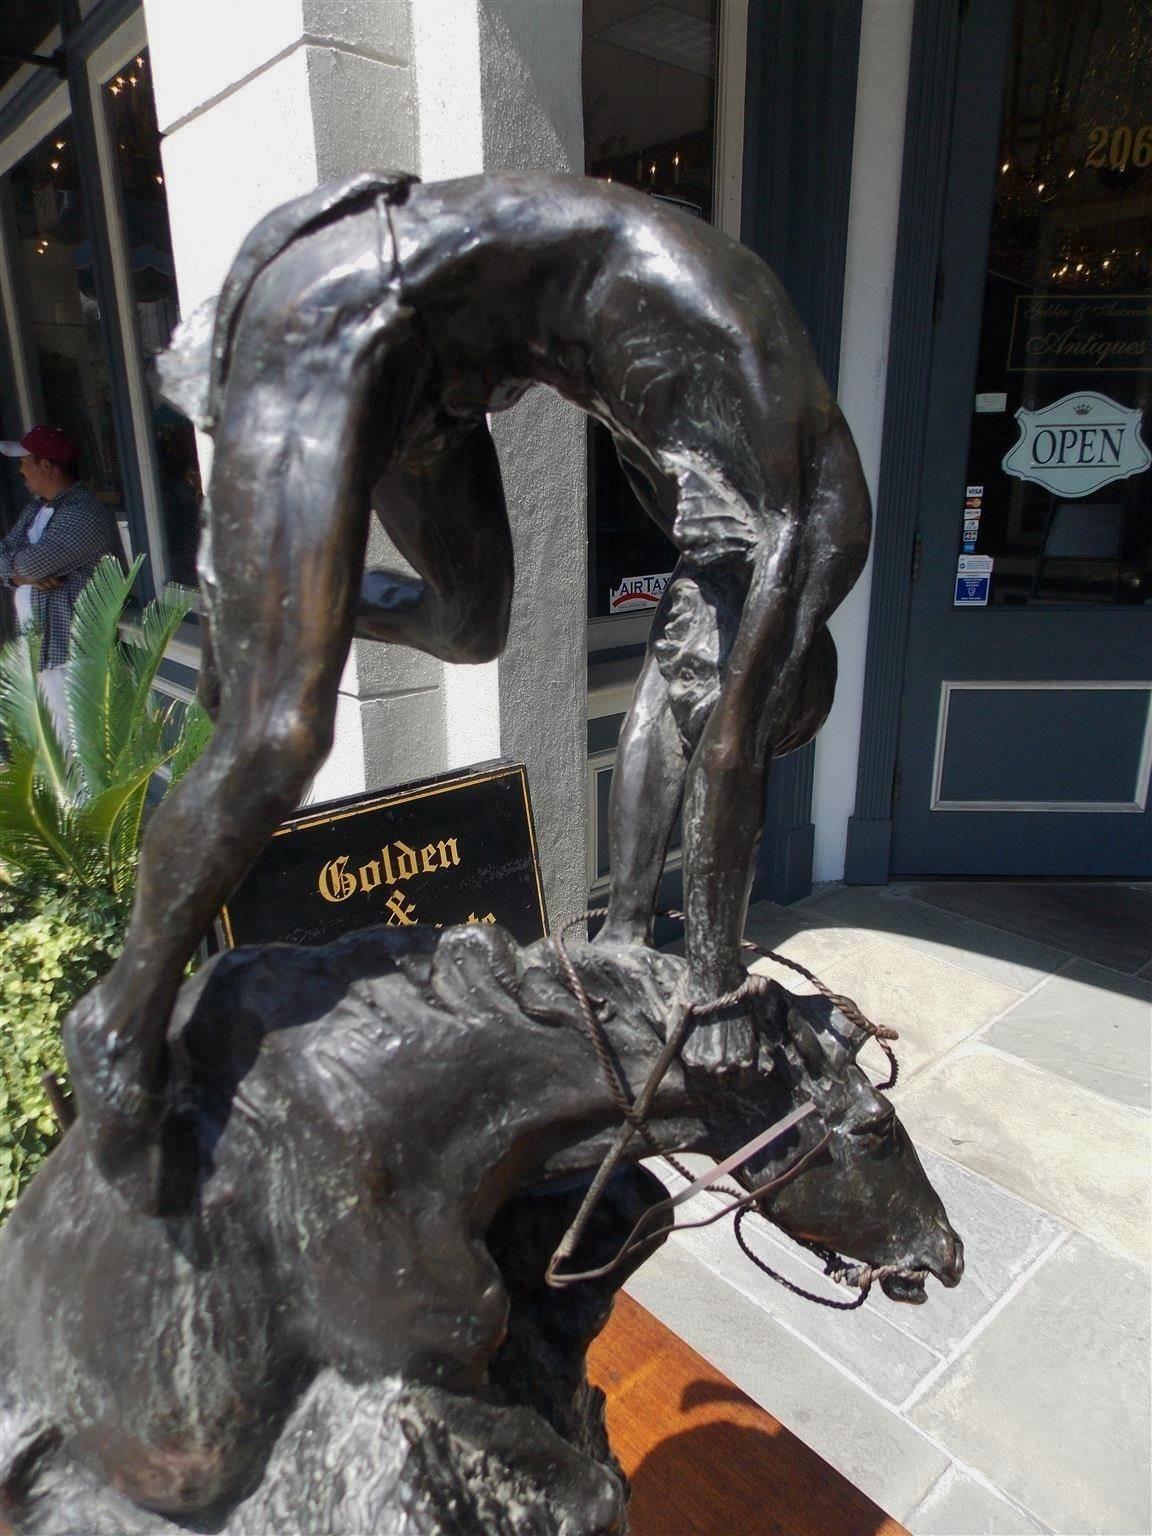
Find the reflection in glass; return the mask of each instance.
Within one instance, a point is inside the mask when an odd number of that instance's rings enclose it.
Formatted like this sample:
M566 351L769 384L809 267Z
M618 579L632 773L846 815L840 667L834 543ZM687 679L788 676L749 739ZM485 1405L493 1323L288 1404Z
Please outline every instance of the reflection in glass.
M995 604L1079 603L1140 604L1152 601L1152 472L1141 444L1152 446L1149 413L1152 379L1152 44L1144 0L1017 0L1002 123L967 480L957 512L962 552L993 557L990 601Z
M198 518L202 495L193 425L162 398L157 385L156 356L164 349L179 318L175 276L160 147L147 52L143 52L103 87L103 93L120 195L135 314L135 326L147 390L158 483L165 526L168 579L194 587Z
M14 252L16 290L37 419L62 427L81 448L80 470L95 493L110 504L122 502L122 479L115 438L108 374L93 283L93 253L89 224L77 171L75 141L71 120L67 119L15 166L5 181L15 233Z
M715 110L715 69L718 23L718 0L662 0L661 4L638 7L633 0L583 0L583 90L586 174L635 186L697 218L712 219ZM666 575L675 565L676 551L644 512L618 464L610 436L602 426L589 423L589 617L636 609L645 599L630 599L619 590L631 578Z

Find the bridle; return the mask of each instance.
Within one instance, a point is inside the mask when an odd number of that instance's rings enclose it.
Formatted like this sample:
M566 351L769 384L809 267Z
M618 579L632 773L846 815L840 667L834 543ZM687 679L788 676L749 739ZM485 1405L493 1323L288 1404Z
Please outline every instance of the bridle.
M699 1021L753 997L767 995L774 983L751 972L737 989L710 1001L686 1003L670 1031L645 1083L634 1099L615 1059L609 1041L565 945L564 936L575 925L606 915L606 909L594 909L576 916L549 938L622 1121L573 1219L551 1257L545 1273L546 1284L557 1290L610 1275L641 1249L663 1241L671 1232L703 1228L734 1214L734 1234L743 1254L757 1267L787 1289L815 1303L839 1310L853 1310L863 1305L874 1282L892 1274L919 1282L929 1273L896 1265L876 1266L852 1263L820 1245L793 1239L823 1260L825 1274L836 1283L859 1289L858 1297L845 1303L807 1291L777 1272L752 1251L740 1228L753 1206L797 1177L826 1148L832 1137L831 1129L780 1174L748 1193L719 1182L764 1148L781 1138L815 1111L814 1103L798 1106L705 1173L695 1177L676 1157L660 1151L647 1125L647 1115L660 1086L691 1029ZM611 1178L633 1138L638 1135L686 1181L685 1188L646 1209L612 1259L595 1270L561 1272L561 1266L572 1257ZM880 1091L891 1089L898 1079L899 1065L889 1042L899 1037L895 1030L870 1022L852 1000L834 993L801 964L744 938L741 946L802 974L855 1026L877 1041L889 1059L890 1074ZM656 1220L708 1189L729 1197L729 1203L706 1218L666 1225ZM683 914L670 908L656 915L683 920Z

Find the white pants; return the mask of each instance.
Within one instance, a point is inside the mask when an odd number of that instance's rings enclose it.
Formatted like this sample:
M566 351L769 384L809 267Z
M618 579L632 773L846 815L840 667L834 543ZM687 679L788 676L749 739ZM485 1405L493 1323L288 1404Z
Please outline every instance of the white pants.
M38 678L40 688L51 714L62 745L66 751L71 751L72 745L71 725L66 693L67 663L40 671Z

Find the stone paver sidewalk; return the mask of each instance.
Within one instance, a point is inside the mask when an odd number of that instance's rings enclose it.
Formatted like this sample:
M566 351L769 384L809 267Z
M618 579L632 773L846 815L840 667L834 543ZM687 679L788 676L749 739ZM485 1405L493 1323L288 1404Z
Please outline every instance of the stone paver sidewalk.
M876 1292L858 1312L830 1313L778 1287L742 1257L726 1224L676 1237L628 1282L631 1293L917 1536L1029 1533L1150 1536L1149 1314L1150 1026L1152 1019L1152 889L1118 883L941 882L873 888L826 887L792 909L762 903L750 913L749 937L807 966L875 1019L900 1030L901 1080L892 1097L966 1246L967 1274L954 1292L931 1283L923 1308L900 1307ZM826 1285L813 1258L758 1223L754 1242L773 1267L815 1290ZM762 960L755 965L798 992L808 988L796 974Z

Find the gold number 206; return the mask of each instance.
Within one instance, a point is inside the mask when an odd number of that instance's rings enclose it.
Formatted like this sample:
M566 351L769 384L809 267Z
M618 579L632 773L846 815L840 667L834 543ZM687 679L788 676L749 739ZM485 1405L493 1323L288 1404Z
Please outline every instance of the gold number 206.
M1142 168L1152 164L1152 124L1146 124L1134 129L1122 124L1117 126L1099 125L1089 129L1089 150L1085 158L1086 165L1096 168L1124 169L1130 162L1134 167Z

